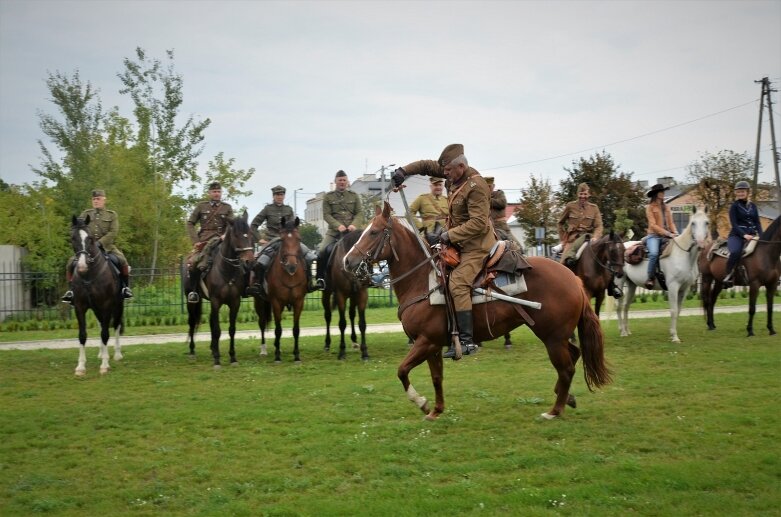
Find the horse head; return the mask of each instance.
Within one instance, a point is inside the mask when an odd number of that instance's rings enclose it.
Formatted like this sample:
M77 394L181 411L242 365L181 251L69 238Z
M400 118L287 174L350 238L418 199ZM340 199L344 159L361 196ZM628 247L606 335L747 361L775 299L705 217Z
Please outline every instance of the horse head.
M610 270L616 278L622 278L624 274L625 252L623 241L620 236L611 229L608 235L604 237L606 245L606 259Z
M299 265L304 260L301 254L300 239L300 235L298 229L300 222L300 218L288 219L282 216L280 227L280 238L282 242L279 252L280 261L284 269L289 275L294 276Z
M691 232L692 239L695 241L699 249L703 249L707 244L710 238L710 219L707 212L707 207L703 209L698 209L695 205L688 227Z
M358 240L346 254L343 259L343 268L355 275L359 280L366 281L370 276L372 271L370 265L381 260L391 261L396 253L392 250L391 237L393 230L393 219L390 214L390 206L387 200L381 210L378 206L375 211L375 216L363 232Z
M252 267L254 263L254 238L248 223L248 217L246 209L241 216L233 219L229 224L229 230L226 234L224 245L228 247L228 253L239 260L244 271L249 271Z
M100 254L97 243L90 233L88 227L91 218L88 214L85 219L80 219L72 215L71 238L71 243L76 259L76 265L75 270L80 275L84 275L88 270L89 266Z

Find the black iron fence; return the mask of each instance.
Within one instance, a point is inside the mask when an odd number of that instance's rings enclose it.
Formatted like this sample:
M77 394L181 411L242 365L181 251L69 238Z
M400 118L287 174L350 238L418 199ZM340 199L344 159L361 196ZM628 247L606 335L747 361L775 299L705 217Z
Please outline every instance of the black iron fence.
M0 322L38 320L65 320L76 319L72 307L59 300L67 288L63 272L24 271L15 264L0 263ZM131 285L135 297L125 304L126 320L140 324L175 324L182 321L182 316L186 314L186 297L184 292L180 266L164 268L133 268L131 274ZM385 288L369 288L369 307L396 307L397 301L392 290ZM241 302L240 321L248 321L256 319L252 299L246 298ZM304 310L322 310L321 291L307 294Z

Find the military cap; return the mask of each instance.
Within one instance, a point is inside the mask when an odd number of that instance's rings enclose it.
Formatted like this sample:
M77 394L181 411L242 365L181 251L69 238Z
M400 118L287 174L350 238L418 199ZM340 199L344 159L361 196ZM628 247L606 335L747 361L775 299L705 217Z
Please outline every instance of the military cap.
M431 184L437 184L444 183L445 179L440 177L430 177L429 180Z
M272 190L272 194L282 194L286 193L286 188L280 185L277 185L270 190Z
M660 184L655 184L651 189L647 191L646 196L650 198L654 197L658 192L667 190L671 187L666 187L663 185L659 183Z
M343 177L347 177L347 174L342 170L336 171L335 178Z
M493 185L494 183L494 177L488 176L487 175L484 179L488 185Z
M91 194L93 198L98 197L105 197L105 191L102 189L93 189Z
M450 144L443 150L438 160L439 165L443 167L447 166L455 159L464 154L464 148L462 144Z
M578 185L577 190L578 195L582 192L590 193L590 189L587 183L583 182Z
M208 188L210 189L208 190L220 190L222 189L221 184L217 181L213 181L215 182L210 183Z

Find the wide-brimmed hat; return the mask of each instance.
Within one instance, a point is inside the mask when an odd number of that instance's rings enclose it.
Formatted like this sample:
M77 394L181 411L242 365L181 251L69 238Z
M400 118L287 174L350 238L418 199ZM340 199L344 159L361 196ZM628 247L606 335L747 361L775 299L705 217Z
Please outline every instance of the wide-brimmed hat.
M655 196L658 192L667 190L671 187L666 187L659 183L651 187L646 193L646 197L650 198Z

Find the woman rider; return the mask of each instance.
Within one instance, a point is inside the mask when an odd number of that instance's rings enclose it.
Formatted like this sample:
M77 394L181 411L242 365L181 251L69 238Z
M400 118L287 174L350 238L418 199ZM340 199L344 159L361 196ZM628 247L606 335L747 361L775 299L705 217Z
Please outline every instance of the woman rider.
M738 181L734 188L736 200L731 205L729 211L729 217L731 228L728 238L728 247L730 254L727 262L726 273L722 283L725 288L731 288L734 284L733 277L735 268L741 257L744 245L758 235L761 229L757 207L749 200L750 186L747 181Z

